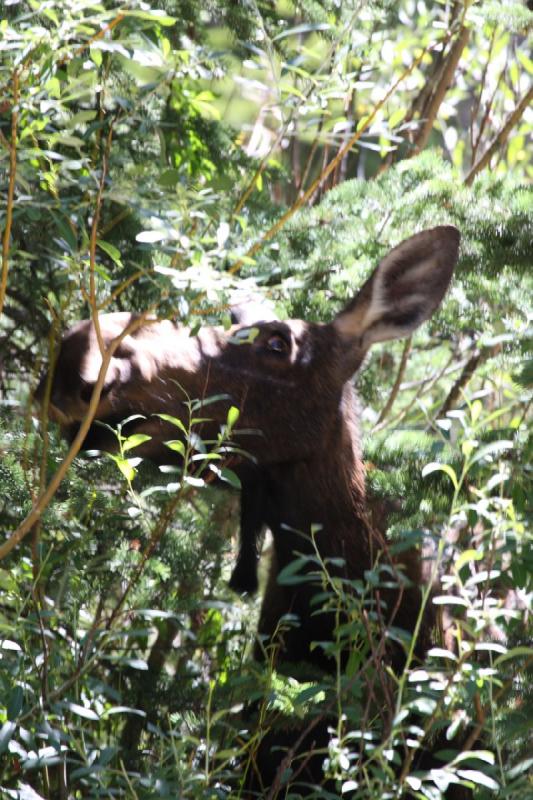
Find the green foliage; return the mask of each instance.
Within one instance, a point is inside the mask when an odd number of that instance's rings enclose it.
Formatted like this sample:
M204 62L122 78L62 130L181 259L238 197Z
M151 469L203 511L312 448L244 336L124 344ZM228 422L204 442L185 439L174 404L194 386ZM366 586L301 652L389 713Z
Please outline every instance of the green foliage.
M450 619L424 662L415 657L416 642L397 626L384 632L373 592L403 578L378 561L363 583L342 584L316 552L311 565L323 588L323 603L338 616L337 639L327 645L339 666L337 676L303 674L298 681L250 658L258 605L229 593L230 542L238 526L237 477L224 463L239 410L232 408L216 442L198 438L199 404L189 400L189 422L167 446L184 457L184 468L161 471L135 456L141 440L116 429L117 452L106 458L77 458L30 532L0 563L0 794L8 798L237 798L243 777L252 768L262 731L301 732L325 719L325 771L334 789L318 788L313 796L372 800L408 792L435 800L457 779L475 787L475 798L531 796L530 721L532 717L530 608L533 555L531 536L530 325L532 215L529 108L505 131L506 121L529 90L531 13L526 3L338 2L256 2L165 0L161 4L22 0L3 5L0 23L0 226L2 245L0 304L0 547L25 519L66 455L56 430L31 419L32 394L63 328L98 309L152 310L191 324L226 324L232 292L250 289L273 300L280 314L327 322L347 302L388 248L423 227L452 222L463 234L457 277L438 315L415 336L401 375L402 342L375 349L358 379L369 500L397 554L415 545L431 555L426 567L441 576L435 605ZM417 138L462 25L469 31L465 49L433 119L429 141L417 152ZM406 654L407 664L400 676L380 665L371 645L382 637ZM425 769L416 749L444 736L447 751L438 769ZM463 180L498 135L502 138L490 162L467 186ZM360 138L327 177L323 170L359 128ZM308 580L297 561L282 576L287 583ZM213 475L230 485L225 493L209 486ZM274 237L270 228L286 212L288 220ZM344 669L340 655L348 642L351 655Z

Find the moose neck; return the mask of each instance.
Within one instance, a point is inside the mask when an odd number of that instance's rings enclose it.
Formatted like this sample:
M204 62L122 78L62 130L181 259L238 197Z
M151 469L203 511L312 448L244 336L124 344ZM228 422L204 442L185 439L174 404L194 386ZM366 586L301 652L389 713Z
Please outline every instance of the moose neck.
M370 557L365 508L364 470L359 447L357 421L352 387L346 384L339 413L331 432L330 440L311 457L300 461L277 465L267 471L269 489L268 494L267 523L273 532L279 566L283 567L295 557L295 553L312 553L318 549L321 558L343 558L347 577L359 577L368 566Z

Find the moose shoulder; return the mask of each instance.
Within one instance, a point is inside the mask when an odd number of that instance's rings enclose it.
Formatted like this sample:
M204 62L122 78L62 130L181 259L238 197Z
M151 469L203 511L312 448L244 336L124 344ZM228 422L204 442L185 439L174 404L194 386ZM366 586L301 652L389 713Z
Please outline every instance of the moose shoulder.
M350 381L373 343L407 336L434 313L447 290L458 255L459 233L453 226L441 226L416 234L390 251L346 308L327 324L270 319L240 321L228 330L205 328L191 338L188 330L168 321L147 321L122 339L111 359L94 419L113 425L137 413L145 417L129 422L126 433L147 433L150 437L135 452L163 464L170 456L164 441L176 438L176 428L155 415L165 413L185 419L184 397L200 399L221 395L221 399L209 406L209 421L203 423L202 437L215 439L231 404L240 408L240 419L232 439L247 453L234 468L242 481L241 547L232 581L235 588L252 590L256 585L257 537L265 526L273 533L274 556L259 623L259 633L266 644L272 642L283 614L291 613L300 620L277 643L277 659L290 663L303 661L329 668L328 658L311 643L334 639L334 615L314 613L314 596L322 589L318 581L279 586L276 575L298 555L317 552L348 580L361 579L372 564L380 544L367 520L363 469L359 444L356 397ZM93 322L83 321L68 331L63 339L51 384L49 414L71 439L84 419L103 357ZM407 568L412 581L397 603L393 597L385 600L396 625L412 631L420 603L420 579L415 558ZM101 339L105 348L124 331L134 317L127 312L99 316ZM93 425L84 444L86 448L113 449L113 438L104 427ZM43 379L38 395L43 399L46 383Z

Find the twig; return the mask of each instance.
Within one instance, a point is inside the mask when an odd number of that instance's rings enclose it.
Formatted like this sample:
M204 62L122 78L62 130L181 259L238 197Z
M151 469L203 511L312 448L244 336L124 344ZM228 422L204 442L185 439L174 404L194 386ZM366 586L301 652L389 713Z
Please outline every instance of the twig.
M505 72L505 67L501 72L495 84L495 86L491 96L486 102L484 112L479 125L478 135L477 135L476 140L472 148L471 161L471 166L475 163L479 146L486 127L489 121L494 101L500 86L500 84Z
M95 273L96 271L96 251L98 235L98 228L100 217L104 189L108 168L108 164L113 132L113 119L110 124L102 159L101 172L95 204L91 228L89 248L89 274L90 296L89 303L92 311L93 323L100 352L103 356L105 348L100 326L97 306Z
M407 384L403 384L399 387L401 392L408 388L416 388L418 385L418 390L409 403L387 422L375 425L372 432L374 433L392 425L397 425L407 414L413 406L422 396L430 391L436 383L440 381L443 376L457 371L460 365L449 366L453 360L453 355L452 353L444 366L431 376L425 379Z
M452 387L445 400L436 415L436 418L442 417L454 407L461 394L462 391L473 375L482 360L485 360L489 351L484 352L476 350L466 363L459 377Z
M406 340L404 346L398 370L397 375L389 396L382 410L379 415L376 425L379 425L387 416L391 410L399 391L404 375L407 364L409 354L411 350L412 338L410 335Z
M464 181L465 185L470 186L477 175L490 161L495 152L505 143L511 131L533 100L533 85L520 101L513 112L509 115L506 121L485 152L473 166Z
M470 33L469 29L463 26L460 30L459 34L452 46L447 57L440 79L430 100L425 115L425 120L415 139L413 148L410 155L416 155L425 147L433 128L438 111L451 84L460 59L464 49L469 39Z
M321 133L323 125L323 118L321 118L318 125L317 132L311 147L303 172L300 183L297 187L299 193L303 192L305 184L307 180L320 140Z
M6 211L6 219L2 243L2 272L0 282L0 317L2 314L6 295L9 264L9 251L11 232L13 213L13 207L17 161L17 135L18 113L19 74L16 70L13 75L13 99L11 119L11 140L9 146L10 157L9 162L9 178Z
M280 788L281 781L287 769L290 767L292 760L298 751L298 749L305 739L317 725L317 724L323 720L325 716L325 712L314 717L304 729L298 738L294 743L287 751L278 768L273 782L268 793L265 797L265 800L273 800L276 796ZM306 761L303 762L305 767ZM310 759L308 755L307 760Z
M476 118L481 106L481 102L485 88L487 74L491 60L496 36L497 28L495 27L492 33L489 45L487 59L484 65L480 81L480 89L471 112L470 131L470 142L472 153L472 163L474 162L477 149L479 145L482 131L485 123L484 120L489 114L485 113L476 139L474 139L474 119ZM490 109L491 104L490 100L487 105ZM500 84L498 80L496 87Z

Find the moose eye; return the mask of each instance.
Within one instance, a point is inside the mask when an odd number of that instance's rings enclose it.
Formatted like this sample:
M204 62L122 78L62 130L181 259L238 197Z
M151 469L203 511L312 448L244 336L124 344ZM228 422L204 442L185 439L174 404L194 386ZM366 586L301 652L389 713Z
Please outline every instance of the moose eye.
M267 347L269 351L279 353L286 353L289 349L289 344L281 335L277 334L272 334L267 341Z

